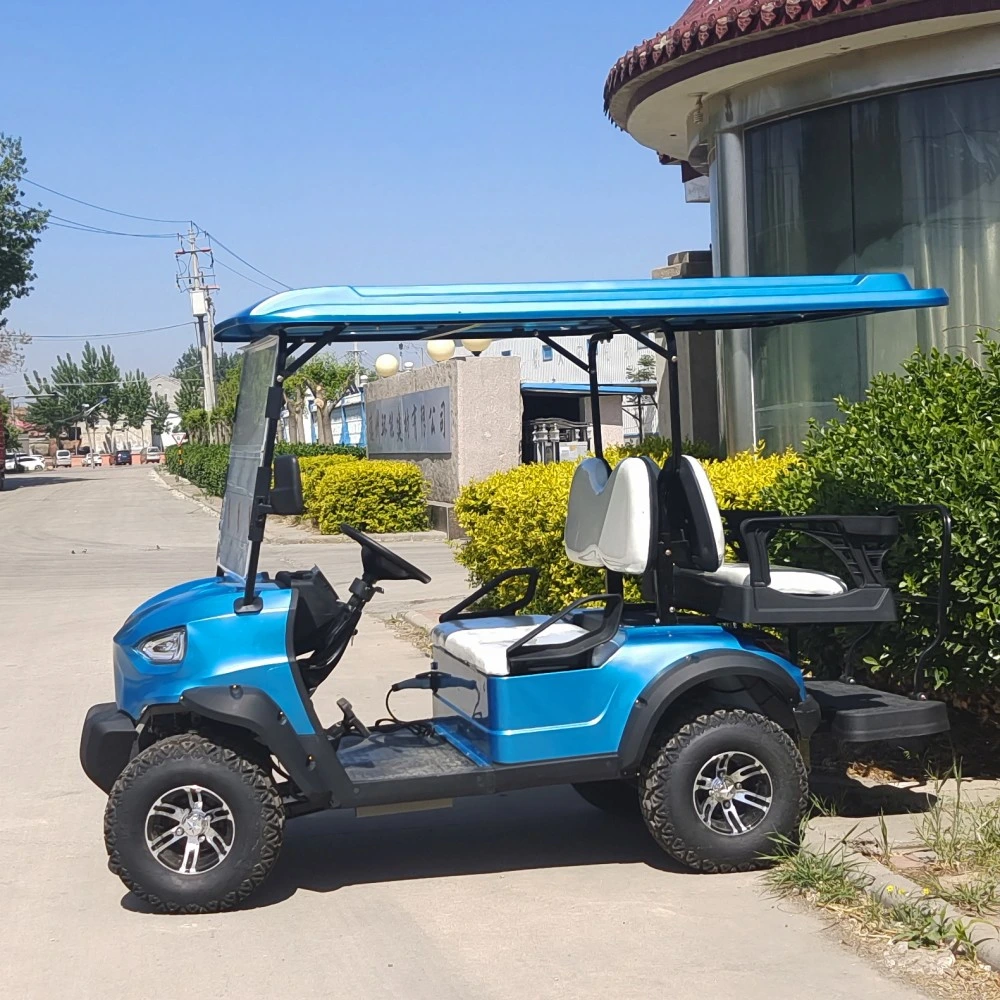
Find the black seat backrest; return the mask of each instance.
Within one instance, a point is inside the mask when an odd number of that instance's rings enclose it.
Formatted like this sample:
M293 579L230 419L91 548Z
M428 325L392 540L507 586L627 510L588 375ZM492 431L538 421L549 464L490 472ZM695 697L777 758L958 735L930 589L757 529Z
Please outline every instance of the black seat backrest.
M725 539L723 522L710 482L702 464L691 456L681 455L677 468L673 469L670 461L660 473L659 482L660 503L666 510L666 523L670 534L674 564L680 567L710 572L717 571L725 560Z

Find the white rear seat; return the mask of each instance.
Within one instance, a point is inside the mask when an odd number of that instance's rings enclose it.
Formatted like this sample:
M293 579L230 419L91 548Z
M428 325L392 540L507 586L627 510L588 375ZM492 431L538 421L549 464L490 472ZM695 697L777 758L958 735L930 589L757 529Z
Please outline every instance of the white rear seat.
M682 479L698 532L698 545L694 554L701 568L675 568L675 574L699 576L731 586L750 587L750 569L747 563L731 563L725 561L725 541L722 518L710 482L703 466L690 455L682 455ZM848 586L837 577L819 571L772 565L770 589L789 595L802 596L837 596L848 592Z

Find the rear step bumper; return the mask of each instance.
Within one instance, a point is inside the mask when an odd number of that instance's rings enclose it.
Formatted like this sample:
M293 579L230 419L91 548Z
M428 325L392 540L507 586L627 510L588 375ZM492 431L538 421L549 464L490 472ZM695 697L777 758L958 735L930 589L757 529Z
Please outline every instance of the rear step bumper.
M835 681L806 681L806 689L819 705L824 722L829 723L833 735L842 742L862 743L908 739L936 735L949 731L950 727L946 704L937 701L919 700L902 695L878 690L864 685Z

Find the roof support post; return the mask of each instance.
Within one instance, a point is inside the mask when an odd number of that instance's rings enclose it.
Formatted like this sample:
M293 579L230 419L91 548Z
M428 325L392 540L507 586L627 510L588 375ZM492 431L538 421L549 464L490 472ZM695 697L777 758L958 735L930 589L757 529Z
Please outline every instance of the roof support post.
M610 339L611 334L595 334L589 338L587 367L589 378L589 392L593 430L594 451L597 458L604 460L603 439L601 422L600 397L597 364L598 347L602 341Z
M666 350L663 355L666 359L669 400L669 410L671 429L671 449L667 464L671 471L676 471L679 465L683 442L681 428L679 364L676 337L673 327L663 326Z

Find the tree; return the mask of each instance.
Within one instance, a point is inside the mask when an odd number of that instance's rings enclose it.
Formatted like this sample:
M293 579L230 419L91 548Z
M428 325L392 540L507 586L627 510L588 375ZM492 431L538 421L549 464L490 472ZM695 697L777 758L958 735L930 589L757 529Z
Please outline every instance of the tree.
M645 354L638 357L636 366L627 368L626 373L628 380L635 383L647 383L656 381L656 365L654 356L651 354Z
M59 442L70 435L69 428L81 420L84 407L81 382L83 381L80 368L68 354L65 358L58 356L47 377L40 376L36 369L30 377L25 376L25 382L33 399L28 408L28 420Z
M18 372L22 369L24 358L23 347L27 345L31 340L30 336L19 331L7 329L0 319L0 375Z
M176 396L176 404L177 410L182 416L189 411L203 408L203 394L200 382L188 381L182 381L181 386Z
M87 429L89 445L93 451L96 445L94 433L100 418L102 401L105 397L107 387L101 384L102 372L102 359L106 356L113 361L109 347L103 346L101 354L87 341L83 349L81 362L79 367L81 387L80 396L85 415L84 419Z
M98 371L98 380L101 384L104 401L100 408L101 415L108 421L109 427L105 446L107 451L114 452L116 443L114 436L115 429L124 412L125 402L121 371L109 348L105 347L102 351Z
M123 422L126 429L131 428L140 430L141 445L145 445L144 432L144 425L152 403L152 393L147 379L143 372L137 369L134 373L127 373L122 384L122 410Z
M333 438L330 420L330 411L350 386L355 373L352 365L338 360L333 354L323 352L305 364L298 373L304 385L312 392L316 409L319 444L333 444Z
M237 357L228 368L225 376L218 386L217 393L217 404L210 416L213 433L218 441L228 441L231 437L232 428L239 391L239 387L242 371L242 357Z
M170 413L170 405L166 396L159 393L154 393L149 413L151 424L151 434L154 440L152 444L158 442L166 427L166 423Z
M5 450L14 451L18 449L20 442L18 429L15 425L13 417L13 406L11 402L7 397L0 393L0 415L4 419L5 435Z
M26 173L26 162L19 139L0 133L0 316L6 311L13 300L26 296L31 290L31 283L35 278L33 252L48 219L48 212L38 207L29 207L22 204L24 193L19 186Z

